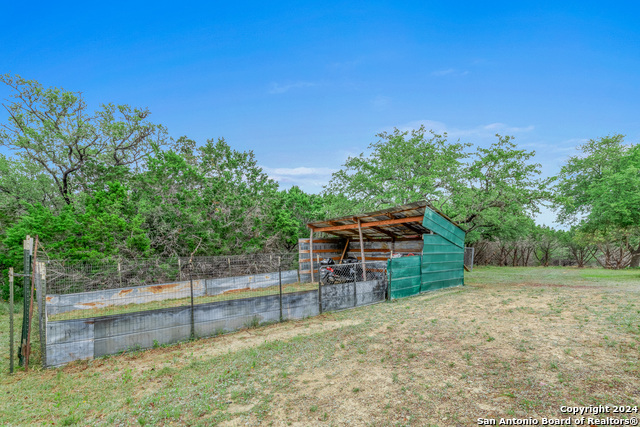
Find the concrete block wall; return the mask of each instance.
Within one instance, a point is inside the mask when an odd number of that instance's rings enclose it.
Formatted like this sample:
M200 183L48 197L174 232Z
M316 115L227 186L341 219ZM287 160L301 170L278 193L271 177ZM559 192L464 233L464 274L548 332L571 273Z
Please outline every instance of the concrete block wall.
M155 343L166 344L187 340L191 335L191 306L178 307L90 318L47 322L47 366L60 366L75 360L89 359L132 349L153 347ZM280 321L280 295L269 295L256 297L214 302L195 305L193 309L193 328L196 336L203 337L241 329L257 322L262 323ZM323 285L321 299L317 290L282 294L282 319L299 319L319 315L321 303L323 311L346 309L383 301L386 293L386 280L370 280L355 283L356 296L355 303L353 295L354 283Z
M190 298L190 280L171 283L112 289L71 294L55 295L49 294L46 298L46 307L48 316L75 310L82 310L97 309L112 306L135 304L139 304L169 299ZM194 297L219 295L232 290L247 289L255 289L279 285L279 276L278 272L264 274L250 275L216 279L202 279L193 281ZM283 285L298 282L298 270L289 270L281 272Z
M341 310L360 306L367 305L385 300L386 292L386 285L384 281L378 280L369 280L367 281L342 283L327 285L323 285L321 291L322 311L328 311Z

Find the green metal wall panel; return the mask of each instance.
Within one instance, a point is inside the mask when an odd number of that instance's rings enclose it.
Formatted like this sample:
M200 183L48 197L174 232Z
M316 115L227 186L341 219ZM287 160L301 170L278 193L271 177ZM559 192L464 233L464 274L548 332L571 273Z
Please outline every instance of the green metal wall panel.
M464 262L464 252L460 252L456 253L437 253L423 254L429 258L424 261L429 261L434 263L445 262L455 262L459 263Z
M422 267L422 274L435 272L450 271L459 271L459 261L447 262L442 262L436 263L426 261Z
M431 291L448 287L457 286L463 285L463 278L457 278L451 279L441 280L437 282L426 282L422 283L421 288L421 292Z
M389 264L391 269L410 268L415 268L421 265L421 256L404 256L406 257L394 258L390 259L391 263Z
M428 207L426 207L423 222L424 226L453 244L461 248L464 248L465 233L463 230Z
M464 285L464 272L463 268L464 256L464 248L454 244L444 237L434 234L423 234L424 246L421 273L421 292L434 290L446 287Z
M421 287L421 256L413 256L409 257L394 258L388 260L387 268L389 279L390 298L393 299L419 294Z
M424 246L422 256L405 257L390 259L388 263L389 287L390 295L392 299L410 296L423 292L464 284L464 246L465 232L429 208L426 208L423 222L424 226L436 233L423 235Z

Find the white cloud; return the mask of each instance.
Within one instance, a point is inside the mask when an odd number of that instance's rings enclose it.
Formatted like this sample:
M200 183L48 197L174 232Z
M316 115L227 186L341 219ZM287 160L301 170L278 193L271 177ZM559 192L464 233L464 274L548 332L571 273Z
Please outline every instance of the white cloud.
M271 168L265 167L263 168L271 173L280 175L293 176L308 176L325 175L334 173L337 170L333 169L324 167L307 167L285 168Z
M529 132L534 130L534 126L530 125L525 127L515 127L509 126L503 123L494 123L483 126L483 128L489 131L494 132L501 133L499 132L508 133L518 133Z
M322 187L328 183L332 175L337 169L322 167L303 167L303 166L292 168L272 168L265 166L261 166L263 170L267 173L269 177L280 183L283 188L289 188L296 185L306 192L313 193L318 193L322 191Z
M445 123L431 120L419 120L403 124L395 127L403 131L407 131L419 128L422 124L426 129L430 129L439 134L447 133L450 138L492 138L495 134L508 135L512 135L520 133L525 133L533 131L536 128L532 125L522 127L510 126L506 124L497 122L466 129L462 128L448 127Z
M275 82L271 83L270 87L268 91L269 94L281 94L289 91L293 89L297 89L302 88L317 86L317 83L304 81L299 81L297 82L284 84L276 83Z

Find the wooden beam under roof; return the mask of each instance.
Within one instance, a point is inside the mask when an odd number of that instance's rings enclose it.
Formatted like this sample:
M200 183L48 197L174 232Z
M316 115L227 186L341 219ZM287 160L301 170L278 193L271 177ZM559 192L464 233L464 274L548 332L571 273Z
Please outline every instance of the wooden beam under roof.
M358 237L359 235L358 231L352 230L342 230L351 234L349 235L351 236ZM336 222L338 221L326 221L332 226L339 226L341 225ZM348 236L347 238L349 238Z
M379 221L367 222L362 222L360 227L364 228L396 224L401 224L413 222L417 222L422 223L424 216L414 216L416 217L399 218ZM356 223L354 224L348 224L336 226L324 227L315 227L311 225L307 226L314 231L321 232L344 230L358 229L360 224Z
M396 236L396 235L381 228L376 226L372 226L371 228L388 236L395 240Z
M424 233L424 231L420 230L412 225L407 223L404 223L400 225L410 230L419 234Z

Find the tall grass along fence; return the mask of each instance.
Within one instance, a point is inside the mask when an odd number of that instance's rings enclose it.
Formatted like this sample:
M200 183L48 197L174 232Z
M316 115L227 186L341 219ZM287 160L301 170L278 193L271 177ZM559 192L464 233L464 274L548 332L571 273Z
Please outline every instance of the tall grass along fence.
M63 261L46 261L40 271L43 291L46 296L44 304L44 326L41 337L43 366L59 366L75 360L88 359L135 349L149 348L199 337L205 337L268 323L314 316L326 311L346 309L385 300L387 293L386 262L374 262L331 266L331 271L320 269L315 282L311 282L309 274L301 274L297 254L258 254L238 256L179 258L91 263L71 263Z

